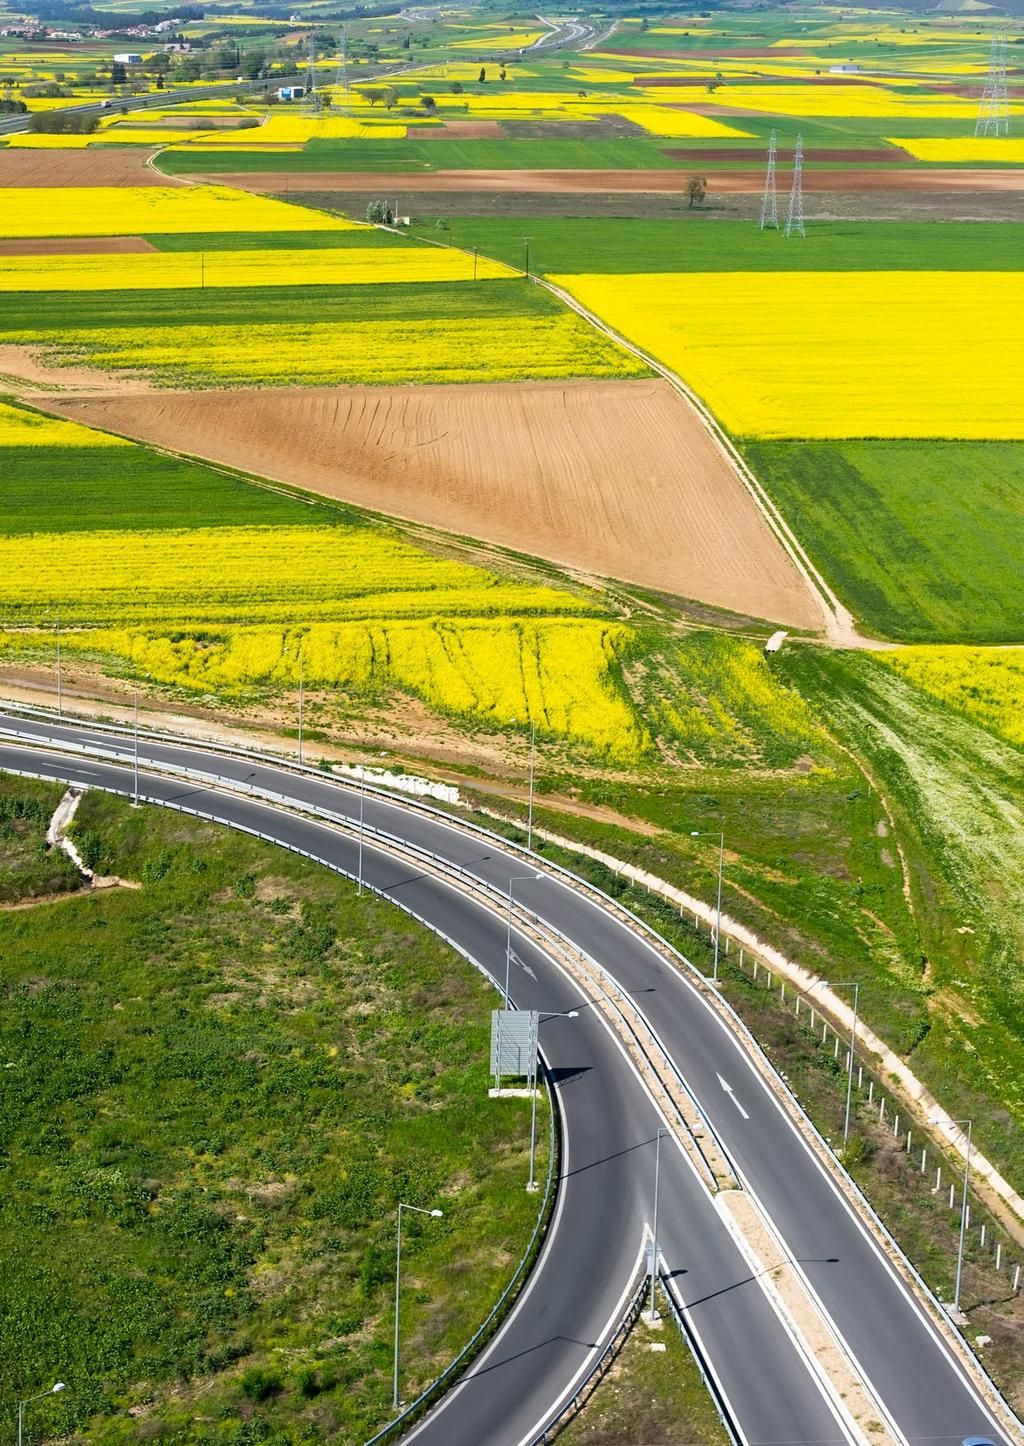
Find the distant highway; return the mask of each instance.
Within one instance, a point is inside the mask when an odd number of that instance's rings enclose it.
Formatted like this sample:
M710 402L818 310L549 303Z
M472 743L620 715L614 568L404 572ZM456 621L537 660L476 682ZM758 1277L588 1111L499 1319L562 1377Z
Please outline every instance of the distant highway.
M905 1446L957 1446L969 1434L1009 1442L1008 1431L804 1140L725 1023L696 987L633 927L543 861L432 811L369 793L365 797L367 881L453 939L500 981L505 957L504 896L511 880L535 869L542 877L517 883L517 900L605 966L655 1025L727 1149L746 1188L756 1197L831 1318L892 1437ZM502 1329L466 1374L408 1439L429 1446L529 1446L613 1330L634 1280L644 1227L652 1215L654 1137L661 1116L609 1028L542 948L514 928L512 992L516 1004L553 1014L576 1007L579 1019L548 1018L540 1034L563 1119L564 1144L557 1210L540 1261ZM818 1382L737 1248L710 1196L679 1148L663 1149L661 1242L666 1283L680 1305L743 1446L818 1446L859 1440L840 1403ZM356 865L356 840L270 801L358 819L359 791L351 786L193 744L139 736L141 788L147 800L195 809L229 825L256 831L352 874ZM132 739L88 726L0 713L0 766L126 793L131 790ZM494 891L498 903L484 903L388 854L379 834L404 840ZM258 791L266 800L225 790L231 787ZM180 769L178 778L150 770ZM216 788L200 775L225 780Z

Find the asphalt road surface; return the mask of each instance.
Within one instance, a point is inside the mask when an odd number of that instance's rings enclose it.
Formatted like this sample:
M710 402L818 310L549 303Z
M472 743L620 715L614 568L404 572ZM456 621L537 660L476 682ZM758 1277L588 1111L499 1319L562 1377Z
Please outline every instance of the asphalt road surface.
M955 1446L972 1433L1005 1440L995 1415L783 1110L733 1035L692 984L619 919L536 860L542 878L517 882L515 898L603 963L651 1019L751 1191L758 1199L842 1337L892 1432L908 1446ZM556 1085L565 1138L556 1215L539 1263L505 1325L463 1379L408 1438L426 1446L525 1446L573 1388L615 1325L628 1296L653 1204L654 1137L661 1118L610 1030L551 961L525 937L514 932L513 1001L551 1014L577 1007L578 1019L550 1018L541 1025L541 1045ZM755 1446L849 1441L851 1430L810 1371L681 1150L663 1145L660 1241L665 1273L743 1441ZM447 934L496 979L504 978L505 922L498 914L371 846L373 829L401 837L504 892L510 878L527 872L524 856L442 817L366 793L366 880ZM245 759L139 736L143 797L193 808L233 826L250 828L354 874L356 841L266 803L145 771L149 763L217 776L355 820L360 808L359 789ZM0 766L130 793L132 771L119 764L11 745L0 746ZM132 759L133 741L90 728L0 714L0 731L59 747L65 741Z

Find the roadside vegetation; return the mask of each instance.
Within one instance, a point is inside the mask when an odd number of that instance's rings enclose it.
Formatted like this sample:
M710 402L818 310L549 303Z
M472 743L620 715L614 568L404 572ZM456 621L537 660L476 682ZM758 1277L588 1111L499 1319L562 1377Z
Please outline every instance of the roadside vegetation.
M69 1383L64 1396L32 1408L37 1433L107 1445L144 1441L361 1440L389 1416L395 1208L399 1199L445 1210L443 1220L405 1223L406 1290L403 1305L403 1392L409 1400L467 1341L506 1283L533 1230L538 1198L525 1192L530 1113L524 1101L488 1101L487 1046L491 992L473 969L393 908L286 853L219 829L89 793L80 808L74 831L89 863L142 883L139 890L97 893L0 916L0 1029L7 1101L1 1130L7 1182L0 1205L0 1331L19 1348L2 1355L0 1390L15 1401L51 1377ZM0 853L4 878L37 889L36 859L23 857L21 823L39 828L61 789L5 778Z

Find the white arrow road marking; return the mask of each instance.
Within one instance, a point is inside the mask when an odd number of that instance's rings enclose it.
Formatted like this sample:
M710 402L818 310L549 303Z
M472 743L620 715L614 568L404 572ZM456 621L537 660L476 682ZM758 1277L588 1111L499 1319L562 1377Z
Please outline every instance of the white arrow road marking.
M732 1100L741 1115L745 1119L749 1119L749 1114L736 1097L732 1086L718 1073L717 1077L722 1088Z
M530 977L536 981L537 976L531 967L516 954L515 951L511 951L511 958L512 962L525 971Z

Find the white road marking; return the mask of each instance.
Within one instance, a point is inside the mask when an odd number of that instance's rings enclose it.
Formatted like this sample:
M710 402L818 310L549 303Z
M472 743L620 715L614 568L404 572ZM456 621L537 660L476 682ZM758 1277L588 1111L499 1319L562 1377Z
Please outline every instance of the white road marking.
M749 1114L736 1097L733 1087L719 1074L716 1075L722 1088L732 1101L741 1115L745 1120L749 1120Z
M533 969L512 950L510 956L512 962L524 970L530 977L536 981L537 977Z

